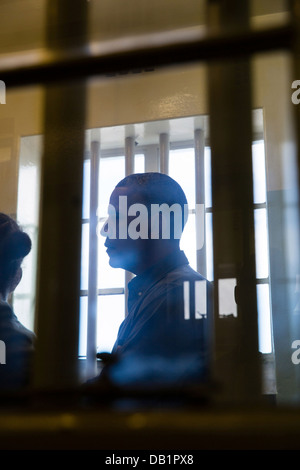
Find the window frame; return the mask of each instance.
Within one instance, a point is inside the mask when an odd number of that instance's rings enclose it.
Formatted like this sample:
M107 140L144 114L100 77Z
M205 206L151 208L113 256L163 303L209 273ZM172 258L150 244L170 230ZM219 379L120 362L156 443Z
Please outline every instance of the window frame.
M144 171L160 171L160 158L159 160L160 147L159 138L157 143L146 145L140 145L135 149L134 156L140 154L144 154ZM124 309L126 317L127 311L127 300L128 292L127 283L132 277L131 273L126 272L125 274L123 286L107 288L98 288L98 296L113 295L124 295L124 300L125 304ZM192 139L175 142L169 141L169 158L171 152L175 150L183 150L190 149L195 154L195 141ZM126 161L125 145L124 147L119 147L101 150L101 158L124 157ZM269 269L268 270L268 276L263 278L256 277L256 286L263 285L268 285L269 293L269 299L271 294L271 289ZM267 211L267 193L266 196L266 200L261 203L257 203L253 202L253 215L256 210L263 209ZM269 305L269 310L271 342L271 351L267 352L273 352L272 325L272 306L270 300ZM253 139L252 146L256 143L261 142L265 145L264 136L258 135ZM205 217L212 213L213 209L212 205L205 206ZM88 289L80 289L80 298L88 295ZM205 150L210 149L208 140L206 140L204 144ZM105 221L106 217L99 217L98 221L100 224ZM85 223L89 223L89 218L82 218L82 225ZM85 160L90 159L90 153L88 150L85 155ZM189 209L189 214L195 214L195 209ZM213 251L211 254L211 259L213 262ZM207 233L204 234L206 240ZM213 274L213 265L211 268ZM213 284L213 277L211 281Z

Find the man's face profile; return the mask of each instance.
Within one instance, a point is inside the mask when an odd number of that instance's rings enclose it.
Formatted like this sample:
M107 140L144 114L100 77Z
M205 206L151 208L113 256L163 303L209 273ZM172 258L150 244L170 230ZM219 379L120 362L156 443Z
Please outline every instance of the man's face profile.
M183 228L183 218L187 218L188 207L186 203L180 204L172 193L172 188L165 189L166 201L162 195L162 188L159 182L152 186L152 194L149 189L142 188L139 184L127 186L116 186L111 195L108 210L108 217L100 233L106 238L105 245L109 259L109 263L111 267L124 269L136 273L154 263L156 259L179 247L179 241L181 237Z
M101 234L106 237L105 245L107 249L107 253L109 257L109 265L115 268L122 268L131 271L138 261L141 256L144 249L144 240L140 238L135 239L129 234L130 224L134 222L138 217L130 214L130 208L137 204L138 197L133 191L126 187L116 187L112 193L110 198L108 212L108 218L101 231ZM138 225L145 227L149 223L146 214L139 214L140 219Z

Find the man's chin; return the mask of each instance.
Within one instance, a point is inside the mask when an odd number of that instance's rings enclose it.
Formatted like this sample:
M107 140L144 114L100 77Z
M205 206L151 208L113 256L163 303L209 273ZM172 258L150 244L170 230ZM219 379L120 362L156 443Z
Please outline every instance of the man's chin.
M118 254L109 254L109 265L113 268L123 268L124 270L124 262L122 262L122 257L117 255Z
M114 268L119 268L121 267L120 262L120 261L117 257L111 256L109 258L109 265Z
M115 252L114 254L110 253L109 258L109 264L112 268L128 270L131 264L129 261L128 256L123 256L117 255Z

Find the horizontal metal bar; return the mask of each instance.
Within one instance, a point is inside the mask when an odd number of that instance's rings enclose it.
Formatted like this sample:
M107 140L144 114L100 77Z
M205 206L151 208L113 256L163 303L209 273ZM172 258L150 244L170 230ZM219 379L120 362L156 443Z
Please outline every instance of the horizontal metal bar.
M0 78L5 82L7 87L43 84L65 80L81 79L93 76L100 76L123 72L133 72L138 69L146 70L161 66L239 57L258 53L291 48L294 36L294 30L292 24L284 26L271 28L264 30L250 30L215 36L209 36L204 34L200 27L196 27L172 31L148 34L94 43L89 43L85 48L66 49L59 52L47 49L16 54L4 54L0 56Z
M265 277L267 278L257 278L256 281L257 286L259 283L259 285L264 284L269 284L270 282L270 281L269 277Z
M98 295L117 295L124 294L125 291L124 288L119 287L121 288L106 288L98 289ZM88 290L80 290L80 296L83 297L87 296L88 294Z

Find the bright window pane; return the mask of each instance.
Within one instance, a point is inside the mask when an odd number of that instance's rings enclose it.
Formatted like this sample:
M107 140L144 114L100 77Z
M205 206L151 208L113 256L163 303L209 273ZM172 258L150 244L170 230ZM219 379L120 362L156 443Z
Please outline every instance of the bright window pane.
M85 220L89 218L89 214L90 194L90 161L89 159L84 161L83 174L83 199L82 216Z
M121 295L102 295L98 296L97 334L97 351L102 352L111 352L113 346L115 342L120 324L125 319L125 314L124 295L120 294ZM87 324L88 302L87 296L85 296L80 298L80 321L79 352L79 356L86 357L87 339Z
M97 350L100 352L111 352L113 346L115 342L120 324L125 319L125 304L124 295L102 295L98 297L98 307L97 330Z
M195 208L195 156L194 149L187 148L189 149L171 150L169 157L169 175L179 183L184 191L188 201L189 209Z
M226 316L233 315L235 318L237 315L237 306L235 300L235 295L236 279L219 279L219 316Z
M125 157L120 157L100 158L99 183L99 209L98 213L99 217L106 217L110 196L116 185L119 181L125 177Z
M125 279L124 269L120 269L112 268L109 264L109 258L106 252L106 248L104 245L105 239L101 235L101 239L98 246L98 255L99 253L98 262L98 288L107 288L124 287Z
M258 313L259 335L259 350L263 353L268 353L272 352L271 322L270 301L269 284L258 284L257 287L257 297Z
M98 215L102 217L99 221L99 227L98 234L107 214L107 210L111 193L116 185L125 175L125 157L118 157L100 158L99 183L99 208ZM99 252L98 265L98 288L124 287L124 271L120 269L114 269L109 266L109 259L104 246L105 238L99 235L99 241L98 248ZM81 290L88 290L89 245L89 223L83 224L82 233L81 271ZM90 175L90 160L86 160L84 164L83 210L83 218L89 218L89 207ZM139 155L136 159L136 168L141 172L144 167L144 155Z
M82 238L81 259L81 279L80 288L85 291L88 287L88 279L89 257L89 223L86 223L82 224Z
M192 268L196 270L197 269L196 252L196 246L195 223L195 214L189 214L188 220L184 229L183 234L181 238L180 245L181 248L185 253L187 257Z
M79 333L79 343L78 352L79 356L85 357L86 356L87 344L87 308L88 302L87 296L85 296L80 298L80 312Z
M209 281L213 281L213 228L213 222L212 213L207 213L206 216L206 260L207 274L206 276Z
M40 136L21 137L19 166L18 189L17 214L17 221L31 238L32 244L31 252L25 258L22 264L23 274L22 279L15 291L13 297L13 307L20 321L28 328L34 330L35 290L38 227L39 199L40 185L39 164L42 151L42 140Z
M136 156L135 154L135 159L134 172L137 173L144 173L145 171L145 159L144 154L137 154Z
M98 288L105 288L124 287L124 270L110 267L109 262L109 258L106 252L106 249L104 245L105 238L99 235L98 254ZM81 261L81 290L88 290L89 255L89 223L84 223L82 226L82 238Z
M205 170L205 204L206 208L207 208L212 206L212 196L211 175L211 153L210 148L206 147L205 148L204 160Z
M269 273L268 248L268 238L267 215L267 209L256 209L254 212L255 232L256 254L256 274L257 278L264 278L268 277Z
M254 199L254 203L266 203L266 172L265 159L264 142L257 142L252 145L252 151L253 173L253 185Z
M32 165L28 166L21 166L19 171L18 194L18 205L17 209L18 217L19 222L24 225L30 224L37 223L38 212L39 198L37 197L39 190L39 180L38 169L36 165Z
M20 322L29 329L32 330L34 329L34 320L33 316L34 308L34 302L32 296L29 295L25 297L16 295L14 299L13 305L14 311Z

